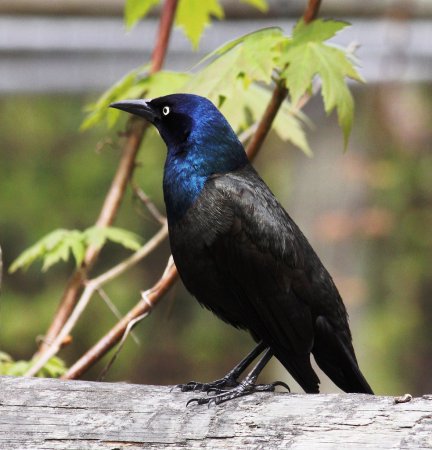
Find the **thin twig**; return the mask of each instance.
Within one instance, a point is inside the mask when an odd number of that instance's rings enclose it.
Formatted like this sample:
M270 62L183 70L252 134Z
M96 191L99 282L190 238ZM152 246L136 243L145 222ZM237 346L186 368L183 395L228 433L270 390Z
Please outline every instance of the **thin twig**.
M97 293L105 303L117 319L118 320L120 320L122 316L121 312L119 310L116 305L112 302L105 290L101 287L100 287L96 289ZM140 342L138 338L135 333L131 332L131 336L135 343L139 346Z
M133 335L132 329L135 325L148 316L150 312L146 312L133 319L128 323L125 331L123 335L113 356L108 363L101 372L98 377L97 381L103 381L107 373L114 363L123 347L126 340L129 334Z
M127 129L129 130L122 151L122 155L118 167L96 223L97 226L108 226L113 223L122 200L128 183L134 170L136 157L145 131L148 126L147 122L131 118L128 122ZM99 256L99 249L90 246L84 260L84 265L72 275L67 284L52 322L38 351L37 355L41 355L49 346L58 334L70 315L77 302L84 285L87 275ZM178 0L166 0L162 10L160 23L152 60L151 73L161 70L167 50Z
M133 181L131 184L133 190L135 194L141 201L146 207L155 220L161 224L165 223L166 217L159 211L157 207L147 194L135 183Z
M178 278L178 273L171 257L160 280L150 289L144 293L142 299L103 337L74 364L61 379L74 379L78 378L90 367L98 361L113 347L120 341L125 332L130 321L150 311L169 289Z
M312 82L312 88L310 92L306 92L305 94L301 96L297 103L293 106L293 112L296 113L302 110L304 107L311 99L313 97L320 91L322 85L321 80L318 78Z
M255 133L258 126L258 124L257 122L253 124L241 133L239 134L238 138L240 142L244 145L249 139L253 137L254 133Z
M165 2L161 14L161 18L159 26L158 35L152 56L152 63L150 71L153 73L158 71L162 68L165 58L173 24L178 2L178 0L165 0Z
M168 228L166 223L147 243L128 258L121 263L115 266L108 271L94 279L93 281L97 281L101 285L114 278L116 278L145 257L156 248L159 244L165 240L168 235Z
M273 122L282 103L286 97L288 91L282 83L278 83L275 88L268 104L260 121L253 137L246 148L246 153L251 161L255 158L270 130Z
M73 328L84 311L95 291L109 281L117 277L145 257L151 252L167 237L168 233L166 224L159 232L140 249L128 258L115 266L106 272L93 279L88 281L84 290L74 309L62 328L54 340L44 353L37 358L24 376L34 376L48 361L52 357L60 350L63 341Z
M307 6L303 15L303 19L305 23L309 23L317 18L319 10L321 4L321 0L309 0Z

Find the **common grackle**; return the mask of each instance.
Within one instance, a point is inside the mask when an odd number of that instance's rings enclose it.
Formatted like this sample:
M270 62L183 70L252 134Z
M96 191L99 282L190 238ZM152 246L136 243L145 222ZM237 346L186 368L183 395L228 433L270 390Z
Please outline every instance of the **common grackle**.
M199 302L229 324L249 331L258 344L252 352L223 378L211 383L192 382L179 386L184 391L199 390L214 394L190 400L199 403L219 403L257 391L273 391L276 385L288 386L281 382L264 385L255 383L260 372L274 354L307 393L319 393L319 380L311 365L310 358L311 352L319 366L343 391L373 394L372 390L359 369L354 350L345 306L331 277L303 234L250 164L241 143L225 118L207 98L186 94L174 94L150 100L128 100L114 103L110 106L145 118L155 125L167 146L163 185L172 254L180 276L186 287ZM263 357L242 382L238 381L240 374L264 351Z

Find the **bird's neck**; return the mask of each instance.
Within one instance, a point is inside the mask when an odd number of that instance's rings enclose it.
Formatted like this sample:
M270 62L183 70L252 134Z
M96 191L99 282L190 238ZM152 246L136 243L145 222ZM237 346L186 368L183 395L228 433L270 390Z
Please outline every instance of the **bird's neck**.
M238 141L234 143L219 144L200 148L201 144L192 144L182 148L169 148L165 165L163 185L168 221L171 225L181 219L186 212L195 202L201 193L209 177L216 174L221 174L236 170L248 164L248 160L241 144Z

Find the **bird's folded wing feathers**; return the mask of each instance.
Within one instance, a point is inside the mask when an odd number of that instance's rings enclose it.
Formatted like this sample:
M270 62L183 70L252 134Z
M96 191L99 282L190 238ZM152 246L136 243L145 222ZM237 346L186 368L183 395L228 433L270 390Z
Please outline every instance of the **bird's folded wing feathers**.
M207 245L219 270L245 306L245 315L248 319L250 330L283 347L283 351L293 355L308 355L313 345L313 327L310 307L307 301L294 293L292 286L302 275L302 264L303 255L295 234L291 231L294 224L264 183L253 169L247 178L243 176L236 178L236 174L229 174L211 180L214 184L211 190L218 199L215 203L220 205L223 197L223 218L215 214L214 225L207 235Z

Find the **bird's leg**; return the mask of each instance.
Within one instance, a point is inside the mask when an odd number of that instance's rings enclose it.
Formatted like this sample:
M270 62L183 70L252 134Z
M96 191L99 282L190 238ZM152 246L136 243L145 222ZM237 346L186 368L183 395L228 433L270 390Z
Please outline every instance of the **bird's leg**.
M187 406L195 401L198 405L205 404L215 404L217 405L224 402L243 396L256 392L273 392L276 386L283 386L289 391L290 391L289 387L284 382L278 381L268 384L255 384L258 376L273 355L272 349L268 349L264 355L244 380L231 390L219 390L220 393L216 395L190 399L187 403Z
M207 392L211 390L218 390L226 388L232 388L239 385L238 378L246 369L256 357L260 355L267 347L263 342L260 342L244 359L222 378L208 383L203 383L192 381L185 384L182 384L175 386L181 389L182 392L193 391L200 391Z

